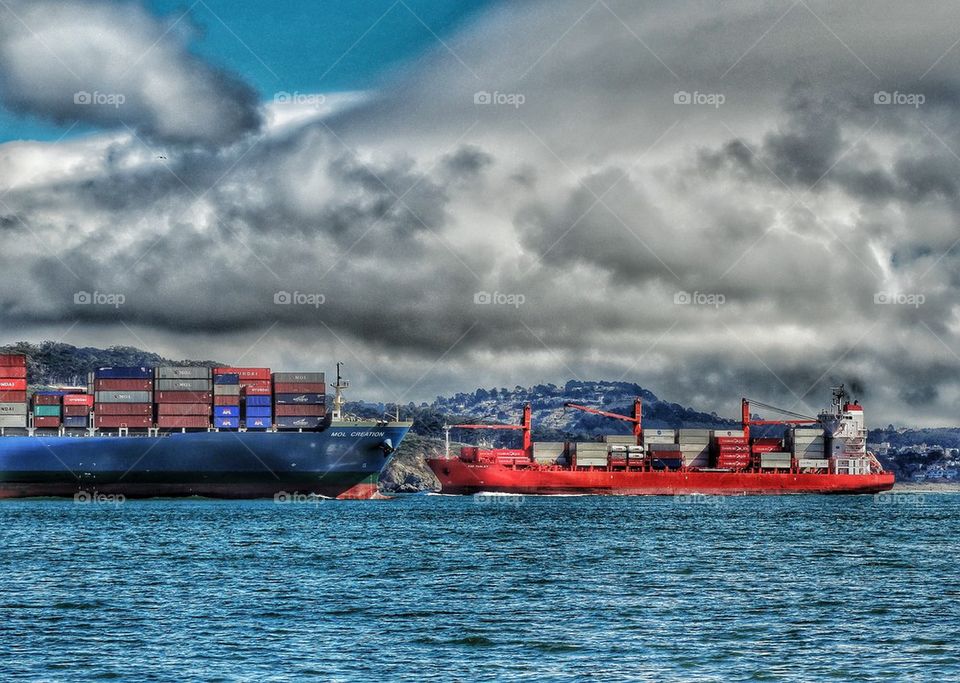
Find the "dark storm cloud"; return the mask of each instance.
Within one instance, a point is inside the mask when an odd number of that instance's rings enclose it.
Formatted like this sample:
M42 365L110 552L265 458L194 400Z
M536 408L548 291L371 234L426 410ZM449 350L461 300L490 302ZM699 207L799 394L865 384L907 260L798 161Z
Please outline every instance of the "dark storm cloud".
M254 90L236 77L199 59L186 49L186 36L134 4L97 0L67 2L43 0L39 2L15 2L0 8L0 94L5 105L15 111L44 117L65 125L81 122L107 128L133 128L146 137L168 143L200 143L218 145L229 143L260 127L259 101Z

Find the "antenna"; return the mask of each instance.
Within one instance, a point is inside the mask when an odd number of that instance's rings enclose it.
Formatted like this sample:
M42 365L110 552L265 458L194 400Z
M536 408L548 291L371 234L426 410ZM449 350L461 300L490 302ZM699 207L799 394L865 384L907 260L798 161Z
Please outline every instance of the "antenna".
M336 384L334 385L335 391L334 404L333 408L332 419L338 421L342 419L342 409L344 401L342 390L349 387L349 382L342 379L341 372L341 367L343 363L338 361L336 365L337 369L337 375Z

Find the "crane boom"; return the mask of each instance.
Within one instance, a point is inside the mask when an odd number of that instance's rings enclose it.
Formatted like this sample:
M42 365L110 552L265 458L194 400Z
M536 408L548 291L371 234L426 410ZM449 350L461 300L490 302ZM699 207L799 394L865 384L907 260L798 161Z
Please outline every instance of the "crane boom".
M577 404L570 402L564 404L564 408L571 408L583 411L589 413L629 422L633 424L633 435L639 437L641 433L642 415L642 400L638 397L634 399L633 416L624 415Z

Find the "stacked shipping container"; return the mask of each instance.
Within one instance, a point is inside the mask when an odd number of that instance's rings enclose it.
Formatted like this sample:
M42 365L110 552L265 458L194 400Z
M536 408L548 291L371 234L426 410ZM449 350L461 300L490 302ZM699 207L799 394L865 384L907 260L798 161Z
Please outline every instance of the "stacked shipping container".
M225 375L236 375L241 411L238 423L243 425L247 430L265 430L272 427L272 418L271 399L272 393L271 370L267 368L255 368L223 367L213 369L214 378ZM215 399L215 401L224 401L228 399Z
M324 373L310 372L306 373L273 373L274 409L274 418L277 427L283 429L313 429L320 426L326 413L325 400L325 382Z
M146 429L153 425L153 405L154 387L152 370L144 367L118 367L114 368L100 368L93 373L95 427L103 429L119 428Z
M213 376L213 390L214 404L213 408L214 422L214 427L218 429L238 429L240 425L240 392L239 375L235 373L218 373Z
M59 429L61 425L63 393L54 391L39 391L34 393L31 399L31 408L33 415L33 426L40 429Z
M749 442L743 429L739 430L714 430L712 434L715 446L715 466L720 469L743 470L751 465L751 455Z
M22 354L0 354L0 428L27 428L27 397L26 356Z
M162 429L208 429L211 424L213 396L213 382L211 368L192 366L162 366L156 368L154 372L155 381L156 425Z
M70 393L64 395L62 400L63 410L63 426L68 429L75 428L85 428L89 426L89 417L94 404L94 396L89 394Z

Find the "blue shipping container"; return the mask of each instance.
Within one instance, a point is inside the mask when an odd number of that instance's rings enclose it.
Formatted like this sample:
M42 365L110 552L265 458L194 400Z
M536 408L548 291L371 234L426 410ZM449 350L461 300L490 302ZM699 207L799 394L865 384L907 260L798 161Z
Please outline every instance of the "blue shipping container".
M275 394L275 403L283 405L322 405L326 402L324 394L316 393L300 393L298 394L290 393Z
M139 367L107 367L105 368L100 368L95 371L95 377L99 379L153 379L153 371L151 368Z
M248 417L245 421L246 427L249 429L265 429L271 427L271 421L269 418L255 417Z
M252 406L267 407L271 406L271 396L258 396L248 396L245 398L245 402L248 407Z
M214 417L240 417L240 410L239 406L214 406Z
M214 427L222 429L234 429L239 428L240 422L239 417L216 417L214 420Z
M276 419L278 428L304 428L309 429L318 427L323 423L324 417L288 416L278 416Z
M63 426L69 428L84 428L88 426L88 417L84 416L65 416L62 421Z
M247 405L245 416L248 417L264 417L268 418L272 416L272 408L268 406L264 407L258 406L251 406Z
M214 384L223 385L235 385L239 384L239 375L234 373L235 374L221 374L213 376Z

